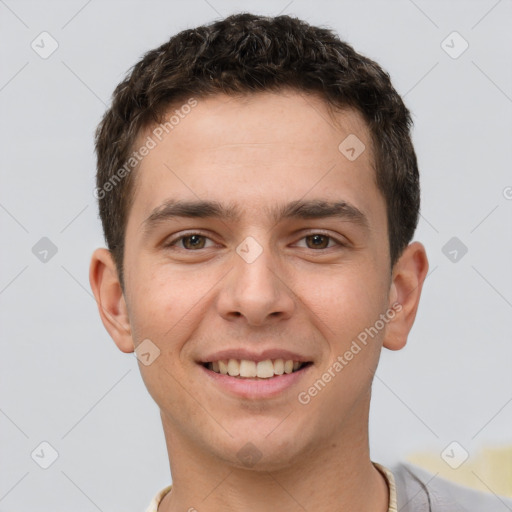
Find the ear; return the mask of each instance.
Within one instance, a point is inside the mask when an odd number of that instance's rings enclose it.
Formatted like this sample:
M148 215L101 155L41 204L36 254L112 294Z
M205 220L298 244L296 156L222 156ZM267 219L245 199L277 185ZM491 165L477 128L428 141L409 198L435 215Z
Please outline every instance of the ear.
M110 251L104 248L99 248L94 251L91 260L89 276L90 284L98 306L100 316L104 326L120 350L126 353L134 352L134 346L131 334L131 329L127 307L122 289L120 284L116 267Z
M399 350L405 346L410 331L414 322L419 303L422 287L428 271L428 260L424 246L418 242L414 242L405 249L393 268L392 279L389 296L389 308L394 309L396 314L392 321L387 324L383 346L391 350Z

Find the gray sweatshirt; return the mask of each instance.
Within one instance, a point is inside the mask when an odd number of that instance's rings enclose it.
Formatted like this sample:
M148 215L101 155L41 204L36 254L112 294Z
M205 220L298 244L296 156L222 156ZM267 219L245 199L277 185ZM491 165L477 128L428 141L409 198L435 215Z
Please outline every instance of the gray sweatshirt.
M473 490L448 481L411 464L399 464L391 469L395 479L397 498L397 512L512 512L512 499L496 495L489 488L489 493Z

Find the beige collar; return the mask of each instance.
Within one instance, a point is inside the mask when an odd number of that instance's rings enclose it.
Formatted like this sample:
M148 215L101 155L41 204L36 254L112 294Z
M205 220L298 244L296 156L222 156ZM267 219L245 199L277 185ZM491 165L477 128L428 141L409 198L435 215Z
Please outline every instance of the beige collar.
M380 464L373 462L373 464L381 473L385 478L388 484L389 494L389 501L388 512L397 512L397 502L395 480L393 475L391 471L385 467ZM164 496L171 490L172 486L171 484L163 489L154 497L146 511L147 512L157 512L158 507Z

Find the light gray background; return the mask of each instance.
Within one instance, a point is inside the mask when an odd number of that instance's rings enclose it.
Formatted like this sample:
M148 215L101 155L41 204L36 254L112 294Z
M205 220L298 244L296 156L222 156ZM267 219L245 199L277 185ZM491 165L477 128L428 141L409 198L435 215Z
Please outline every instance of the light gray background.
M141 380L135 357L119 352L101 324L87 279L91 251L104 243L93 194L95 166L93 132L118 82L144 52L164 42L175 32L242 10L272 15L282 12L336 29L343 38L387 69L415 117L414 138L422 175L422 218L415 238L426 244L431 264L418 316L407 347L401 352L384 351L375 382L370 431L373 460L390 465L415 450L430 449L439 453L455 439L473 456L482 445L512 442L512 347L510 329L512 298L512 176L510 171L512 130L512 4L511 0L451 1L267 1L231 2L223 0L151 1L44 1L0 0L0 48L1 168L0 211L2 254L0 273L1 334L0 381L0 511L142 511L157 490L169 483L169 469L159 415ZM34 462L30 453L46 440L59 452L58 460L45 471ZM60 46L48 59L42 59L30 46L41 31L48 31ZM451 32L458 31L470 46L458 59L451 58L440 45ZM48 237L58 248L57 254L44 264L31 251L41 237ZM454 235L469 249L455 264L441 250Z

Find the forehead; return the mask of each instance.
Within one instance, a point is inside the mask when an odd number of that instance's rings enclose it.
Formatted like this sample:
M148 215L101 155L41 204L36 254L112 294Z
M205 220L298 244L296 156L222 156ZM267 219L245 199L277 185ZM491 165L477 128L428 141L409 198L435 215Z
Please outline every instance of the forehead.
M239 202L240 209L250 213L268 211L268 205L297 200L305 196L335 200L343 199L359 205L362 210L373 208L375 201L382 203L382 198L376 186L371 141L368 127L358 112L348 109L333 113L322 99L314 95L289 91L276 93L259 93L236 97L220 95L196 99L173 105L164 117L166 124L150 126L139 135L136 147L151 139L154 146L142 160L135 174L133 213L139 217L145 216L169 198L206 199L217 201Z
M283 144L282 149L287 152L287 157L293 156L286 151L290 146L294 146L296 156L310 151L310 146L329 146L331 154L338 156L340 135L355 135L366 143L366 158L372 161L372 150L368 127L360 113L351 108L335 109L317 95L287 89L279 92L262 92L233 96L221 94L200 98L185 98L169 107L160 125L153 125L145 129L139 136L139 143L143 143L147 136L153 137L159 146L169 144L176 150L196 148L195 155L199 151L224 148L228 145L272 144L275 156L279 155L278 147ZM179 162L184 154L175 154L175 161ZM237 151L232 146L230 151ZM187 158L194 157L190 153Z

